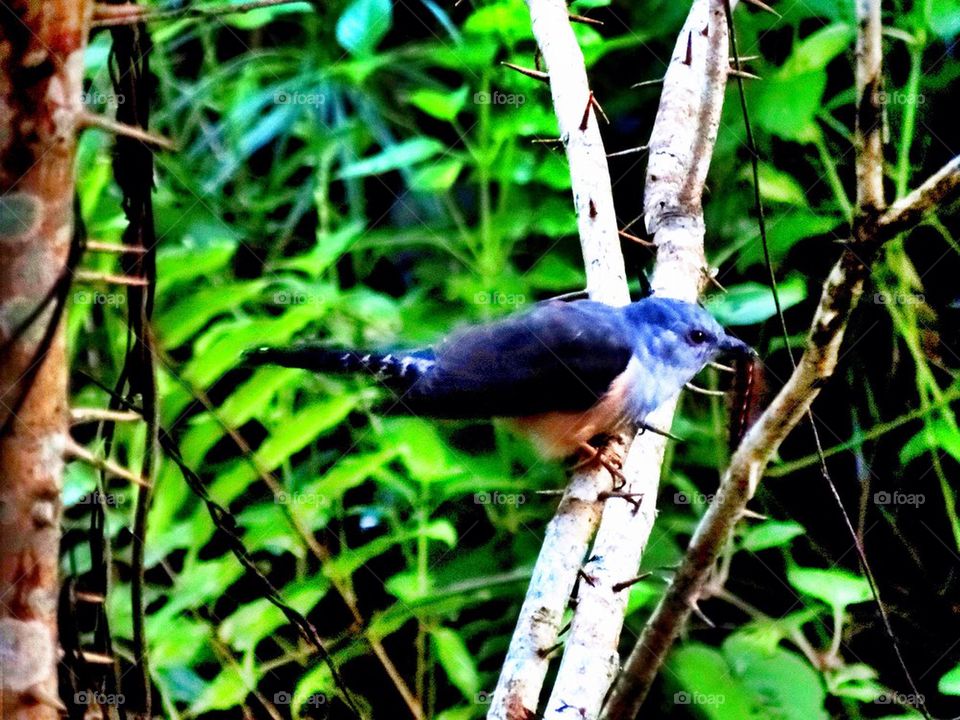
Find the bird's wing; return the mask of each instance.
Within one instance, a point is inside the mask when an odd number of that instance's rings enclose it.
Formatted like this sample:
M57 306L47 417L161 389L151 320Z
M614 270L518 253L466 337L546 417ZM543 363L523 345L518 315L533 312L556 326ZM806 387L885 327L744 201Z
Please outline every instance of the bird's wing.
M595 404L627 366L632 355L631 332L618 309L591 301L544 303L527 312L458 332L436 347L434 365L408 389L401 403L414 412L443 417L514 417L546 412L584 410Z

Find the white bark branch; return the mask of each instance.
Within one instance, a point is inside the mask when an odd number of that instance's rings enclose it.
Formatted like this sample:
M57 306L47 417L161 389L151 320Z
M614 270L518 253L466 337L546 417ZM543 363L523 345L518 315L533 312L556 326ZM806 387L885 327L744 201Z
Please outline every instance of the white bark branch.
M583 57L570 24L565 0L528 0L534 34L548 69L552 98L570 169L575 208L590 298L613 305L624 305L630 301L620 244L607 160L591 98ZM490 720L524 720L535 713L549 664L548 652L557 642L563 616L590 541L599 522L601 506L600 494L612 487L609 473L604 469L575 474L545 532L545 537L487 715ZM626 440L617 438L606 450L623 453Z
M695 0L675 47L666 76L658 114L651 137L644 206L646 226L658 248L652 283L655 294L696 301L706 277L703 244L704 230L701 197L717 133L728 72L727 28L723 0ZM666 438L648 433L635 439L625 464L626 493L643 495L639 511L626 499L610 499L605 505L601 523L585 572L591 581L581 583L577 606L554 688L545 709L544 720L567 720L571 717L595 719L619 667L618 644L629 594L625 584L635 576L656 515L656 499ZM676 406L675 398L654 412L647 421L654 427L670 427Z

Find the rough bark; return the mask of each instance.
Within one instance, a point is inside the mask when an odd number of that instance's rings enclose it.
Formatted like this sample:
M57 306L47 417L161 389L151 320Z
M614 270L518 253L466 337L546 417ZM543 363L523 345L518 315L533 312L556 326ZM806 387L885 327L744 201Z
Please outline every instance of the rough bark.
M83 55L93 3L87 2L11 0L0 7L0 429L0 662L0 716L24 720L59 717L57 693L58 642L56 622L61 481L68 428L67 372L63 329L48 327L58 319L53 291L64 268L71 243L76 119L81 109ZM50 300L42 313L34 313L45 300Z

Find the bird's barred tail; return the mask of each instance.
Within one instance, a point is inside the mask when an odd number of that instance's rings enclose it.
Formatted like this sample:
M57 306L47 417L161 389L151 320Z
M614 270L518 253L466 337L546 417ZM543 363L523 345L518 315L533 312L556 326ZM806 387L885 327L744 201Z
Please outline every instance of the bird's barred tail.
M250 352L245 355L246 364L255 366L270 365L304 369L319 373L356 374L369 373L384 382L414 382L428 372L435 362L431 358L409 353L390 353L386 354L315 346L302 346L289 348L263 347Z

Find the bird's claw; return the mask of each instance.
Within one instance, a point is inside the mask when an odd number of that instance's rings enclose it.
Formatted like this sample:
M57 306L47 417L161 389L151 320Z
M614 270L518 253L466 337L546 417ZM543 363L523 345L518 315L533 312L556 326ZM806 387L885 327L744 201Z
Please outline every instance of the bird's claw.
M588 443L582 443L581 448L585 456L575 463L573 467L577 470L587 467L595 463L600 465L608 471L613 479L613 491L620 491L626 484L627 480L622 471L623 460L618 453L609 450L606 445L598 448Z

